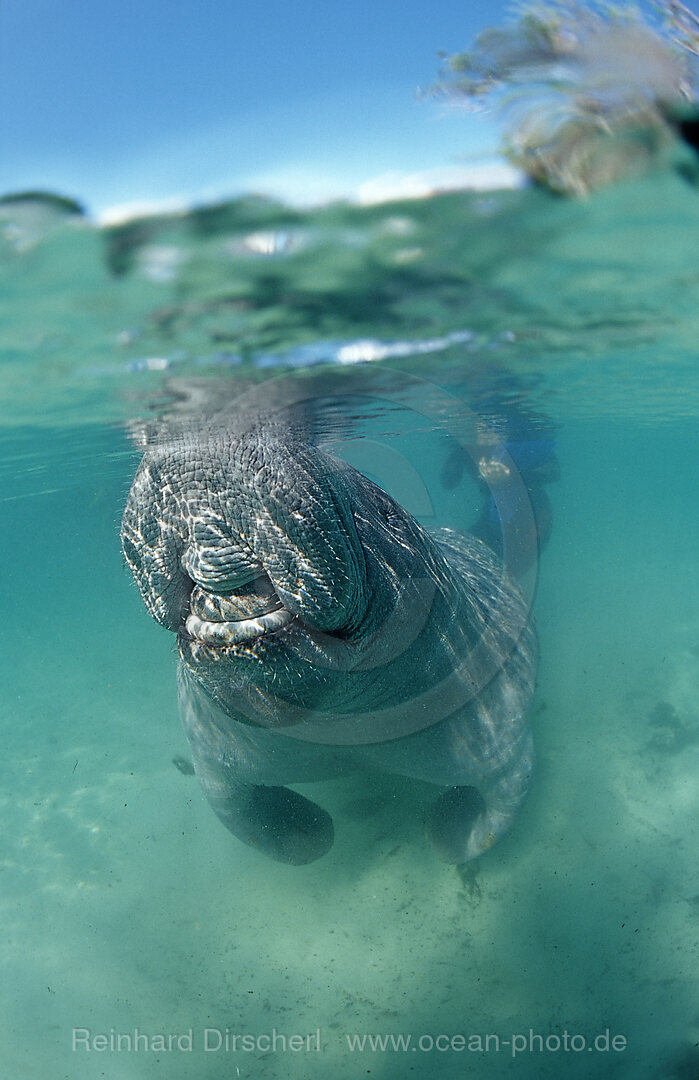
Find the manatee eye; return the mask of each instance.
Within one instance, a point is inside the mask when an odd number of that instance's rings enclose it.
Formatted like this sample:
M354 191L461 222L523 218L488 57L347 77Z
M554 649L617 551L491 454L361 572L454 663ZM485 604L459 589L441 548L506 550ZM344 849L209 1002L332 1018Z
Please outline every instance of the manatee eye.
M404 532L405 530L405 522L402 516L392 513L388 513L386 516L386 524L391 531Z

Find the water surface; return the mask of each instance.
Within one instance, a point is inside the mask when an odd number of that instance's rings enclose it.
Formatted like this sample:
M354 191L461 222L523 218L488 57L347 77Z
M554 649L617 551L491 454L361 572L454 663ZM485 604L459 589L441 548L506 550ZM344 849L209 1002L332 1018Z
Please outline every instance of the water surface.
M697 1076L697 806L699 642L697 453L698 387L699 194L678 172L666 171L574 203L533 190L451 195L366 209L338 206L305 214L253 198L191 213L100 230L60 205L5 206L0 217L0 377L4 401L0 479L5 576L2 657L2 999L4 1072L15 1077L304 1077L551 1077L688 1078ZM464 418L519 418L528 448L545 446L548 474L527 463L550 509L550 535L537 565L526 570L541 644L541 664L533 718L539 765L534 789L515 831L476 864L460 870L436 861L420 825L435 789L398 780L327 782L312 793L335 817L336 843L328 857L303 869L279 866L239 844L216 822L192 777L172 764L189 753L176 714L173 641L146 616L119 554L118 521L139 453L128 433L222 379L238 393L271 378L313 396L325 363L333 379L322 436L430 524L474 525L484 512L484 493L458 449ZM106 1035L184 1036L179 1048L72 1049L74 1028ZM352 1049L347 1036L411 1035L409 1048ZM254 1037L253 1049L205 1046L205 1028ZM273 1032L312 1038L298 1051L264 1041Z

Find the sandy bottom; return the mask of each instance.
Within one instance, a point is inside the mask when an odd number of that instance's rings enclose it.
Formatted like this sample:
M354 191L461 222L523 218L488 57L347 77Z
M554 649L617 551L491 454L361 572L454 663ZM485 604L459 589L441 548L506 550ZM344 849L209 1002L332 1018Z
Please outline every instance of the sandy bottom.
M699 917L697 830L699 610L688 590L692 541L684 532L671 552L658 542L663 524L614 516L615 491L588 482L572 441L567 464L576 498L557 496L556 529L542 566L536 609L542 647L541 673L534 715L539 761L537 784L514 833L466 871L437 863L422 834L422 818L437 789L387 778L369 786L356 779L313 786L313 796L335 816L337 843L328 857L306 868L279 867L236 842L215 820L192 777L177 770L171 759L188 751L176 717L172 642L144 616L119 561L114 520L121 492L106 492L91 512L92 530L75 545L72 506L57 501L16 510L30 531L49 513L57 531L43 540L45 559L17 551L14 573L25 586L2 647L9 662L3 702L1 901L3 1065L6 1076L115 1080L244 1077L282 1078L537 1077L694 1078L699 1070L696 984ZM351 1039L377 1035L410 1036L408 1048L353 1048ZM595 505L609 524L599 534L587 525L584 508L595 487ZM55 535L66 558L56 576Z

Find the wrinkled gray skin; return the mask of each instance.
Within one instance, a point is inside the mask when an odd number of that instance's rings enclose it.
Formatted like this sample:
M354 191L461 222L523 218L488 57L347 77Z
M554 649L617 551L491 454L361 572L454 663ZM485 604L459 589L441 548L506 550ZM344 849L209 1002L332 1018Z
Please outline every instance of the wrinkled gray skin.
M532 738L524 718L532 696L536 665L534 636L518 589L482 542L444 529L430 534L398 504L360 473L270 421L237 435L220 425L170 436L146 452L134 480L122 520L122 547L150 615L178 637L180 712L199 780L215 813L238 838L282 862L301 865L323 855L334 841L331 817L312 801L285 786L358 772L388 772L448 786L428 816L427 832L440 858L458 864L488 849L514 822L528 788L533 764ZM382 718L404 715L393 739Z

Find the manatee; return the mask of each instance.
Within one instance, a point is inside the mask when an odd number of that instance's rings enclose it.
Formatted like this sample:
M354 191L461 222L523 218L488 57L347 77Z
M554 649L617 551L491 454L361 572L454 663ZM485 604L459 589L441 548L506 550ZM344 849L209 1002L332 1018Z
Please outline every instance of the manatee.
M197 778L214 812L236 838L283 863L299 865L318 859L334 844L331 815L293 787L357 772L369 786L375 773L390 773L443 786L425 825L437 857L455 864L475 858L494 843L514 824L531 783L534 754L528 715L536 675L536 641L524 597L493 551L480 539L448 529L427 530L379 486L274 416L233 424L209 421L166 432L145 450L126 502L121 529L122 549L149 614L177 638L179 709Z

